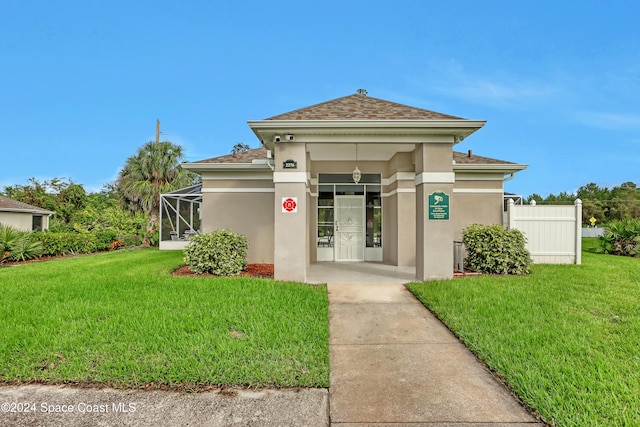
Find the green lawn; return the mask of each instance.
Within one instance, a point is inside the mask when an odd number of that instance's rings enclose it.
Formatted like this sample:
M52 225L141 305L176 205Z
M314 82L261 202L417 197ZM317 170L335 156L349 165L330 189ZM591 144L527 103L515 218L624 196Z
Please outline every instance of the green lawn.
M583 252L582 266L536 265L528 277L480 277L412 284L408 287L424 304L441 318L469 347L507 382L528 405L537 410L548 423L566 426L623 426L640 425L640 260ZM586 242L585 248L591 248L593 242Z
M206 278L174 277L169 273L182 263L182 252L148 250L106 252L96 255L0 268L0 382L82 382L103 383L119 387L165 386L188 387L204 385L296 386L325 387L329 385L328 324L328 301L326 287L248 278Z

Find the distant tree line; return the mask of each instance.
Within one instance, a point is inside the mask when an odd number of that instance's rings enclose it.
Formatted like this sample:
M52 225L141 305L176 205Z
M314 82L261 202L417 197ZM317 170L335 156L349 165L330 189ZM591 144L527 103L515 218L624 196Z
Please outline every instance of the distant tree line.
M195 174L181 168L180 164L183 159L182 147L166 142L148 142L138 149L135 154L127 159L114 183L107 184L98 192L88 194L83 186L65 178L57 178L41 181L31 177L27 184L6 186L0 193L10 198L55 212L50 221L48 230L52 233L92 233L115 232L117 236L130 244L155 245L158 241L159 207L160 194L172 191L196 183L198 178Z
M538 194L532 194L525 200L529 203L533 200L540 204L556 204L573 203L577 198L581 199L583 206L583 225L591 225L590 218L596 218L596 225L606 224L612 221L616 221L634 218L640 218L640 190L634 182L626 182L618 186L610 188L598 186L596 183L590 183L581 187L574 193L562 192L556 195L551 194L544 198Z

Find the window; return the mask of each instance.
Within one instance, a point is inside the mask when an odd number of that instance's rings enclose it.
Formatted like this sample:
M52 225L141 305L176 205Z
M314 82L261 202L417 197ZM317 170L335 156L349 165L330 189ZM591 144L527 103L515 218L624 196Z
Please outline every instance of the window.
M40 215L33 215L32 218L32 230L35 231L42 231L43 219L44 218Z
M333 247L334 213L334 185L320 185L318 195L318 230L317 243L318 247Z
M381 234L382 217L381 202L381 185L366 185L366 247L382 247Z

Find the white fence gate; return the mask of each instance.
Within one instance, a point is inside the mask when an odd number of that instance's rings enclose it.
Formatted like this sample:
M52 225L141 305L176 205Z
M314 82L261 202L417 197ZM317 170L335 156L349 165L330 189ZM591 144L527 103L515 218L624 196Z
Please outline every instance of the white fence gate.
M573 205L536 205L534 200L530 205L515 205L513 200L509 200L507 211L507 221L505 225L510 229L517 229L524 233L527 242L526 246L530 253L534 263L543 264L581 264L582 210L582 201L578 198Z

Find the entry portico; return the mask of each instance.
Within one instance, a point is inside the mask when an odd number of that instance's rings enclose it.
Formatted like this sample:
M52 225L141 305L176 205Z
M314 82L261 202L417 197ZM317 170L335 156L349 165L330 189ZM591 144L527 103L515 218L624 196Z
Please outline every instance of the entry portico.
M250 239L249 262L274 262L276 279L305 281L307 268L312 262L373 261L400 266L416 266L416 279L449 278L453 276L453 243L466 225L473 223L502 223L503 179L527 166L452 151L454 146L483 126L485 121L464 119L357 94L333 100L262 120L247 122L261 143L262 148L183 165L202 175L202 232L225 227L246 235Z

